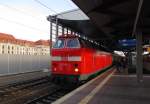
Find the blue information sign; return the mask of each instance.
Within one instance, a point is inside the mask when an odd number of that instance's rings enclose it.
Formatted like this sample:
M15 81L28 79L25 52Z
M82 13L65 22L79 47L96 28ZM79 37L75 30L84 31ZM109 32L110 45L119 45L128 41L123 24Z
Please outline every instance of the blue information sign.
M122 46L127 47L132 47L136 46L136 39L122 39L124 40L119 40L119 44Z

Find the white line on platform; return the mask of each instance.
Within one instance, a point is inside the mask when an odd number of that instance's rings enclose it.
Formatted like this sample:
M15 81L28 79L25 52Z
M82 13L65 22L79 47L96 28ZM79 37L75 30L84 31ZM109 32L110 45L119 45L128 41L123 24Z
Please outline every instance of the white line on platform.
M111 76L116 77L136 77L136 75L127 75L129 74L125 75L120 75L122 74L118 75L115 74Z
M87 83L78 88L70 93L66 95L52 103L53 104L61 104L66 100L72 96L76 93L80 91L89 85L96 80L101 77L101 75L99 75L99 76L95 78ZM103 72L102 76L103 75L104 74Z
M96 94L104 85L111 77L113 75L114 71L109 75L101 82L100 83L97 87L88 94L85 98L81 100L78 104L87 104Z
M137 77L137 75L114 75L116 74L112 75L114 77ZM143 75L143 77L150 77L150 75Z

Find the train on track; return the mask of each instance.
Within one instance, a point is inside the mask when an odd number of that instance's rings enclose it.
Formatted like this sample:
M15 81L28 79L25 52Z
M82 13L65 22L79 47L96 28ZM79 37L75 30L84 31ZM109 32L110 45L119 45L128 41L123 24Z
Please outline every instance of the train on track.
M145 54L147 55L143 55L143 70L146 74L150 74L150 54Z
M52 58L52 63L51 73L52 79L63 79L74 82L80 82L88 79L92 76L94 76L96 75L103 70L104 70L112 65L112 54L108 52L102 51L97 48L93 46L93 44L79 37L72 35L66 34L68 35L62 35L58 37L52 49L52 54L51 52Z
M143 73L146 74L150 74L150 53L144 54L144 51L143 54ZM132 53L131 60L131 64L129 68L128 66L128 72L131 73L136 73L136 54L134 53Z

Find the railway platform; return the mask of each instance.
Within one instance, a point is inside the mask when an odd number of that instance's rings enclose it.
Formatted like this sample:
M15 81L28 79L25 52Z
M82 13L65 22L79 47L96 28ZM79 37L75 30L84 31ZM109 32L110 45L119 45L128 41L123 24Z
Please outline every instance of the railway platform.
M92 80L82 86L78 88L72 92L66 95L60 99L54 102L53 104L149 104L150 102L150 86L149 79L150 81L150 76L148 76L144 75L143 80L143 82L139 83L138 82L136 77L137 76L132 74L132 75L125 73L116 73L115 69L108 71Z
M4 86L9 84L16 83L24 81L36 79L48 76L49 74L49 72L41 70L41 71L28 72L24 73L15 74L9 75L0 76L0 86Z

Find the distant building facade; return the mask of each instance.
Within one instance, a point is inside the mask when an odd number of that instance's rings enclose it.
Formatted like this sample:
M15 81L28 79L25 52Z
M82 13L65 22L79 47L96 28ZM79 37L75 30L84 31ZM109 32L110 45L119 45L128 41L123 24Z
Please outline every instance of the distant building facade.
M17 39L13 36L8 34L2 33L0 33L0 54L7 54L22 55L46 55L50 54L50 41L48 40L40 40L33 42L34 41L29 41L25 40Z

